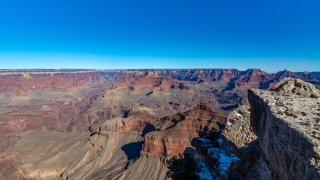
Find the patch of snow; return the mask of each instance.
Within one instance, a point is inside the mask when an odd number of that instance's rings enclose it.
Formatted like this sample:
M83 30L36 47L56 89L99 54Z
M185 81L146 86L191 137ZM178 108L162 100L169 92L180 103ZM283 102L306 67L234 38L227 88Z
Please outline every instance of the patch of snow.
M241 160L238 157L233 154L231 154L221 153L218 162L219 160L219 166L220 174L226 174L228 170L233 162Z
M200 143L207 144L211 142L209 139L203 138L198 138L196 139L202 142Z
M225 143L223 139L222 138L218 138L220 139L217 139L217 141L219 145L219 146L223 146L224 142Z
M235 154L232 148L224 139L220 138L216 140L219 144L219 148L211 148L208 150L208 154L210 155L212 159L214 159L218 161L218 164L219 174L223 176L226 176L229 169L233 162L239 161L240 160Z
M231 126L233 124L229 121L227 121L227 126Z
M242 117L242 114L241 114L237 112L236 111L236 115L239 117Z

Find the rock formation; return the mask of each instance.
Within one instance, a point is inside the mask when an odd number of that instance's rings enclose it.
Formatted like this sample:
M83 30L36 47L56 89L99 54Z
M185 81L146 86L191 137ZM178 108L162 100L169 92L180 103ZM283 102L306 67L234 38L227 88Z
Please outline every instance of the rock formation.
M273 171L281 179L320 179L320 162L319 135L320 131L319 127L320 103L318 97L319 91L309 84L299 80L293 79L286 79L275 86L274 91L250 90L248 95L251 108L251 124L258 137L259 146L264 154L266 159L270 164Z
M220 114L211 111L210 107L206 104L198 104L185 113L179 114L169 118L175 123L170 127L164 130L160 131L156 131L149 133L145 136L145 142L143 150L148 153L162 155L169 158L174 156L183 155L185 148L191 146L191 140L194 138L199 137L199 133L205 130L208 131L212 129L219 130L219 124L225 124L226 118Z
M104 71L80 70L0 70L0 176L6 179L148 179L167 179L166 160L183 154L188 150L193 151L200 174L218 178L254 176L258 176L270 179L276 177L287 179L296 177L313 178L317 177L316 170L319 164L318 152L319 126L319 91L311 85L298 80L287 79L279 84L274 84L286 77L295 77L319 85L319 77L306 73L283 72L276 74L267 73L257 69L242 71L231 69L191 69L189 70L108 70ZM272 91L250 90L247 94L249 88L272 89ZM237 167L242 167L242 171L238 171ZM249 97L250 106L246 102ZM239 104L247 104L239 108ZM251 153L253 158L247 158Z
M250 122L250 108L248 104L244 104L235 110L231 111L228 117L228 120L226 124L225 128L223 132L224 137L231 142L238 148L244 147L245 146L257 139L256 135L252 130L252 128Z
M311 84L309 83L307 83L299 79L295 79L287 78L275 85L271 90L274 91L281 93L291 93L307 97L311 97L319 98L320 96L320 91Z

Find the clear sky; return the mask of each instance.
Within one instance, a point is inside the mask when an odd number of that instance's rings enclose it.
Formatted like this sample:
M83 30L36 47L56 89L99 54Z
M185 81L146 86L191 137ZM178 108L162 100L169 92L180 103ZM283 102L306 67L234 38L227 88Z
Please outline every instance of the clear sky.
M240 69L253 68L259 68L271 72L287 69L294 71L320 71L320 0L314 0L0 0L0 69L9 68L96 68L100 69L129 68L236 68Z

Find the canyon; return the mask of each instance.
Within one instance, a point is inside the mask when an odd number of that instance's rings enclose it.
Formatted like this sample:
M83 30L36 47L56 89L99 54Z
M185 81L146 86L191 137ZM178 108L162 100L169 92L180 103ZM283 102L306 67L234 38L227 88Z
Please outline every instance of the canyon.
M268 73L255 68L242 71L234 69L198 69L100 70L81 70L0 70L0 178L5 179L168 179L168 162L174 157L182 158L188 152L195 161L199 170L198 174L200 179L253 179L258 176L262 179L319 179L319 131L320 103L319 96L320 78L316 73L283 71L276 73ZM213 135L218 136L212 140Z

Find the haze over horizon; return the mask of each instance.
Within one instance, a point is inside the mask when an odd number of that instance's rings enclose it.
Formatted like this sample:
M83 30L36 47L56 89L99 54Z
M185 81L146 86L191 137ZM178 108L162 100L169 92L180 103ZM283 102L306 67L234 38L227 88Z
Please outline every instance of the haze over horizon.
M18 0L5 0L0 3L0 69L17 69L40 68L48 69L65 68L110 69L191 68L234 68L238 69L259 68L268 72L274 72L286 69L293 71L320 71L320 13L318 9L320 2L310 0L304 1L261 1L247 0L239 2L234 0L224 1L212 1L206 0L199 2L187 0L169 1L135 1L123 0L117 1L59 0L48 2L37 0L24 1Z

